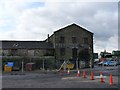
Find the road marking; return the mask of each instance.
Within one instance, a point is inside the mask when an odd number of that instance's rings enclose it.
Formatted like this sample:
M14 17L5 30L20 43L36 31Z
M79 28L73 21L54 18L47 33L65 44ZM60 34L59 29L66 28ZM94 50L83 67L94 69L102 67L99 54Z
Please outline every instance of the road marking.
M64 77L60 79L64 80L68 80L69 78L69 80L74 79L79 79L81 77ZM95 79L99 79L101 77L99 76L94 76ZM107 76L103 76L103 78L107 78Z
M99 76L94 76L96 79L101 77ZM103 76L103 78L106 78L108 76Z
M79 77L66 77L62 78L63 80L70 79L77 79Z

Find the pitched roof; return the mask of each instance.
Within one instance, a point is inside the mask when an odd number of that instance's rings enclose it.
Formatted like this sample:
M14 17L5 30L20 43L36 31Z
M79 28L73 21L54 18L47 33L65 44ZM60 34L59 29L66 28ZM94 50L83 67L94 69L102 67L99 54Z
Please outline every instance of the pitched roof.
M18 50L18 48L22 49L20 48L25 49L48 49L53 48L53 45L50 43L42 41L2 41L2 48L5 49L9 49L14 48L12 49L17 48Z
M53 33L55 33L65 29L66 28L70 27L75 26L84 30L88 32L89 33L93 34L93 33L82 27L74 23L70 25L69 25L58 30Z

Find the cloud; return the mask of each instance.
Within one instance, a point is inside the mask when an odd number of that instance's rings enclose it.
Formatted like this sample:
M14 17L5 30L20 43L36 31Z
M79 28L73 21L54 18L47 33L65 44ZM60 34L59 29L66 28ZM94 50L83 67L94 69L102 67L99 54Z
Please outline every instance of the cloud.
M118 36L116 35L112 36L107 40L105 40L99 41L101 40L96 41L95 44L94 49L95 47L95 52L98 52L106 50L109 52L112 52L114 50L118 50Z
M47 38L47 34L51 34L55 31L67 25L72 23L76 23L81 26L86 28L90 31L94 33L95 47L95 51L99 51L106 48L110 49L115 48L117 48L117 41L113 41L117 39L117 34L118 28L117 30L118 25L117 22L118 20L117 3L113 2L93 2L95 3L89 2L90 3L84 2L79 2L81 3L75 2L48 2L47 0L43 2L37 2L39 1L34 2L33 0L29 1L21 0L22 1L19 0L19 4L16 0L14 0L11 2L6 0L2 2L2 7L0 4L0 10L2 10L2 14L0 14L0 16L4 17L5 18L0 18L0 22L3 27L3 25L7 26L11 25L12 27L9 28L10 30L5 29L5 31L1 26L0 29L1 34L0 37L2 39L6 39L15 40L13 39L20 40L44 40ZM112 43L111 45L108 43ZM4 11L5 9L5 13Z

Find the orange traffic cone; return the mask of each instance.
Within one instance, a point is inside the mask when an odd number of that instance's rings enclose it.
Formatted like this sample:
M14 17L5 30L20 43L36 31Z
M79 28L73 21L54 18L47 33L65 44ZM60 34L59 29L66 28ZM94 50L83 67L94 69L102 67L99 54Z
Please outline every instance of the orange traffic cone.
M70 74L70 71L69 68L67 74Z
M91 74L90 77L91 75L91 80L94 80L94 74L91 70Z
M103 76L101 71L100 74L100 82L103 83L104 83L104 81Z
M78 69L77 76L80 76L80 71Z
M110 85L113 85L113 81L112 74L110 74Z
M86 71L83 71L83 78L86 78Z

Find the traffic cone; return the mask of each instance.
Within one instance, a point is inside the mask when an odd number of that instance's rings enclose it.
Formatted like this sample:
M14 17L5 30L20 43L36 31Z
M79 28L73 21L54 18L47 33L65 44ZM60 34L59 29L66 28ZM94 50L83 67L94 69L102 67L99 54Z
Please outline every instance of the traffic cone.
M83 78L86 78L86 71L83 71Z
M110 74L110 83L109 81L110 85L113 85L113 81L112 74Z
M70 74L70 71L69 68L67 74Z
M103 76L101 71L100 74L100 82L103 83L104 83L104 81Z
M91 75L91 80L94 80L94 74L91 70L91 74L90 77Z
M78 69L77 76L80 76L80 71Z

